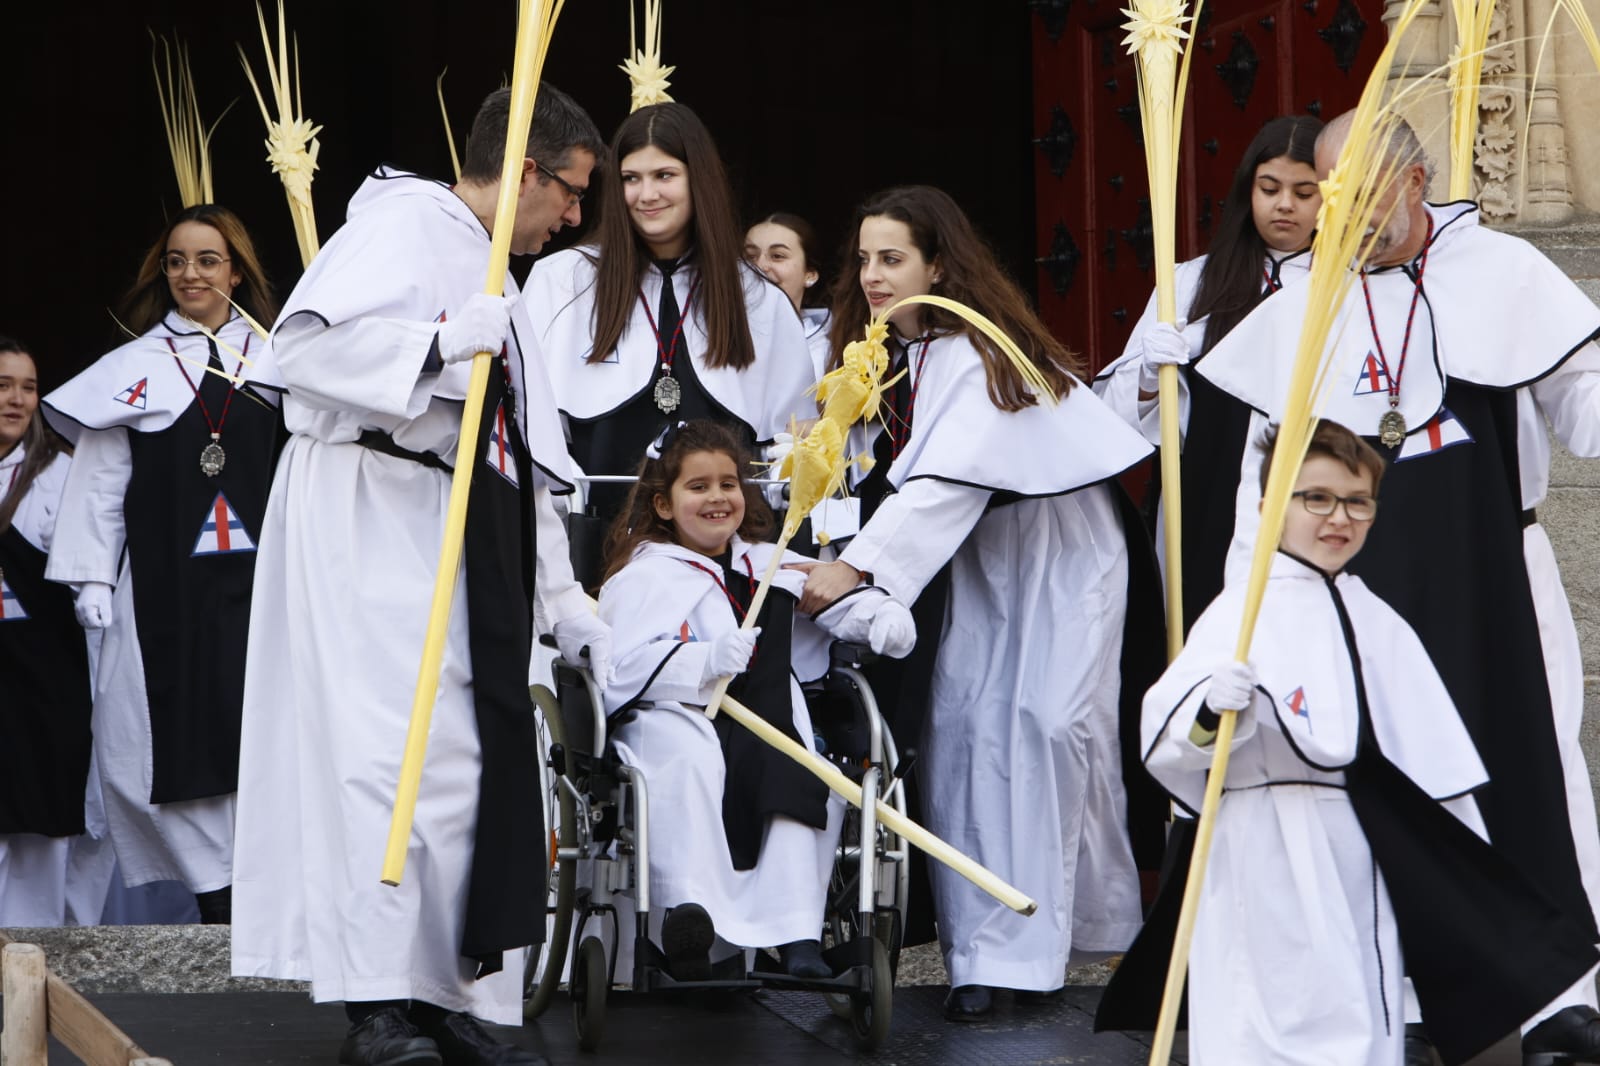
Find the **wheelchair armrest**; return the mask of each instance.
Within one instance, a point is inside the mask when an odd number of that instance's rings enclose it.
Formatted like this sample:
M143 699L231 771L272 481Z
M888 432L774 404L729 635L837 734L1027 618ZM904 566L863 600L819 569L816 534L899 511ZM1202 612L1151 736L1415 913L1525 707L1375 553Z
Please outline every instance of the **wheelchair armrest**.
M858 670L876 661L879 657L867 644L840 640L836 640L829 646L830 668L844 667Z

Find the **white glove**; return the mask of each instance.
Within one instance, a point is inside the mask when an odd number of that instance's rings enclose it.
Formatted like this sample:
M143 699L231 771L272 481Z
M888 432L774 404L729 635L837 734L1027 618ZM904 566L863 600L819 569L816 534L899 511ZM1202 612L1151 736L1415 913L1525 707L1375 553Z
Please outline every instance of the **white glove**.
M795 443L794 435L787 432L780 432L775 434L772 442L765 450L765 460L772 464L773 476L776 476L776 469L792 451Z
M868 635L868 644L875 653L897 659L905 657L914 647L916 640L916 629L910 610L897 601L888 598L877 610L871 619Z
M1141 349L1140 386L1143 391L1150 392L1156 391L1159 381L1159 371L1162 366L1186 366L1192 358L1188 343L1182 332L1186 324L1181 321L1175 324L1157 322L1147 329L1141 338Z
M75 612L78 623L86 629L99 630L107 628L112 622L112 609L113 589L110 584L92 581L84 583L77 593L75 604Z
M479 351L499 354L509 333L511 302L505 298L481 293L474 293L440 325L437 336L440 359L447 365L471 360Z
M761 629L756 627L750 630L737 630L723 635L710 642L709 651L703 670L702 684L708 684L721 677L737 675L746 669L754 653Z
M554 624L553 634L562 657L572 664L583 665L585 661L584 654L587 650L587 666L596 683L603 688L608 683L611 651L611 628L591 612L583 611Z
M1247 710L1252 703L1256 686L1255 672L1249 664L1230 661L1217 669L1210 680L1205 699L1206 705L1214 712Z

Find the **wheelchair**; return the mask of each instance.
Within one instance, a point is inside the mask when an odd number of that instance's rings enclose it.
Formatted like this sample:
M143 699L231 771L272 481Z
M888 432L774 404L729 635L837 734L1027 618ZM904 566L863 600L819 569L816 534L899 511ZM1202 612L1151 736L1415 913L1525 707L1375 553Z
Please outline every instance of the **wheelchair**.
M870 653L864 647L837 642L830 648L830 668L823 678L804 687L814 726L825 745L824 757L861 784L865 809L848 808L835 854L820 934L824 957L836 975L823 981L791 977L764 951L755 951L755 966L708 981L678 981L668 973L664 954L648 939L650 834L648 783L641 771L622 762L609 744L601 693L585 670L560 658L553 663L551 685L532 685L545 757L540 767L547 826L551 827L547 935L545 944L530 951L525 978L525 1018L535 1019L551 1006L565 977L581 1049L593 1051L603 1039L608 992L615 985L623 922L614 899L620 894L633 898L631 987L634 991L783 989L822 992L836 1015L847 1020L862 1049L877 1049L888 1035L909 883L906 843L877 819L874 801L881 798L904 815L905 799L899 755L861 670Z

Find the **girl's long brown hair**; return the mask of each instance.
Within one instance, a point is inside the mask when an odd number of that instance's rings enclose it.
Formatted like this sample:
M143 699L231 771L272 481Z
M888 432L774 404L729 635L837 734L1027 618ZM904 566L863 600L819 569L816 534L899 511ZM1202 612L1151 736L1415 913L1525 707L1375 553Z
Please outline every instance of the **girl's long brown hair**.
M737 534L748 542L769 539L775 528L775 519L759 488L749 480L755 476L750 455L734 431L720 423L698 418L668 430L660 459L644 458L638 470L638 479L629 494L625 507L607 534L604 553L605 567L603 580L608 580L630 561L636 549L645 542L677 543L676 533L671 521L660 517L653 506L657 495L670 499L671 487L678 478L686 457L697 452L714 452L730 456L742 480L746 512Z
M747 317L744 292L743 231L738 225L733 200L723 164L710 134L694 112L680 103L664 103L635 110L619 127L608 150L612 171L599 185L594 340L589 363L602 361L613 351L631 319L650 254L633 228L617 172L627 155L653 145L684 165L691 199L694 260L699 276L698 312L704 322L708 348L702 355L707 367L744 369L754 362L755 352Z
M1185 316L1190 322L1205 317L1207 322L1201 353L1207 353L1264 298L1262 268L1268 249L1253 220L1253 195L1257 167L1282 156L1315 168L1314 145L1323 123L1312 116L1279 116L1266 123L1250 143L1236 168L1193 300Z
M25 451L23 460L15 480L0 505L0 534L9 530L16 512L35 480L50 464L58 453L70 452L70 447L46 425L44 420L36 410L20 442ZM29 351L17 341L0 336L0 354L20 354L33 363L37 374L37 362Z
M196 222L215 227L226 241L231 262L226 266L242 275L230 298L266 329L270 329L277 316L278 307L272 290L248 232L239 218L227 208L212 204L201 204L186 209L171 219L144 256L134 284L123 297L120 305L123 323L133 332L141 335L159 323L174 306L168 281L160 265L172 232L184 222Z
M966 304L995 322L1040 370L1059 399L1074 387L1084 371L1083 362L1049 331L1031 309L1021 289L1011 280L955 201L943 191L928 185L894 187L873 197L858 208L840 262L840 273L834 284L830 331L831 365L838 366L846 343L859 338L872 315L859 282L860 225L868 217L884 217L905 223L925 261L939 264L940 281L934 286L934 293ZM928 306L920 306L924 323L936 331L964 334L983 357L990 400L1002 410L1017 411L1038 402L1004 352L981 331L954 314Z

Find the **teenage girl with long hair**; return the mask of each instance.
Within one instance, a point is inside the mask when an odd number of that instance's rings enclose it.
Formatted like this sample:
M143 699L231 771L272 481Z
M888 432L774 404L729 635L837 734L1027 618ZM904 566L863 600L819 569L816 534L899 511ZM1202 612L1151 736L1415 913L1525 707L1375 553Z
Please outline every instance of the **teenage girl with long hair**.
M593 242L540 260L529 278L526 298L539 309L540 335L558 406L567 418L573 460L588 475L630 475L649 441L668 423L705 417L728 423L749 446L773 440L793 419L815 417L815 403L805 394L813 380L804 331L786 295L747 264L731 191L716 145L699 117L684 104L666 103L640 108L623 121L609 146L609 171L596 185L600 214ZM602 529L620 509L626 489L598 485L588 497Z
M836 561L811 564L802 609L820 610L866 577L915 609L923 647L935 651L926 693L873 688L896 705L895 733L903 745L915 745L921 714L919 780L928 828L1038 900L1039 912L1024 920L954 875L933 868L934 907L952 990L945 1011L956 1020L988 1014L994 987L1046 995L1060 988L1072 952L1114 952L1126 947L1140 923L1139 887L1125 819L1117 720L1130 562L1125 526L1110 479L1145 458L1150 447L1081 383L1079 359L1047 331L952 198L936 188L912 185L881 193L859 207L843 262L856 265L834 288L833 344L837 354L870 317L909 296L932 293L964 302L993 321L1017 344L1046 383L1049 395L1037 395L996 343L958 316L922 305L904 306L890 317L898 383L870 445L878 463L859 487L866 523ZM941 603L936 578L948 567L948 592Z

